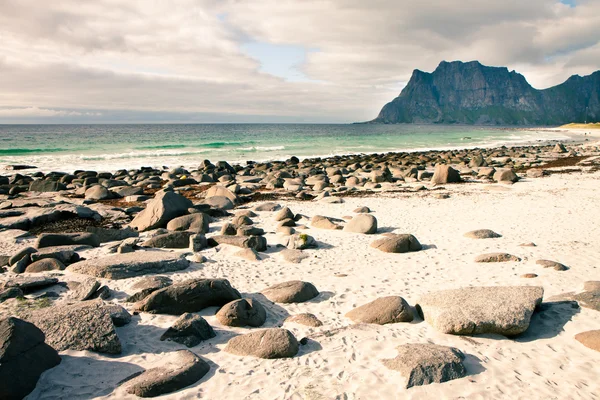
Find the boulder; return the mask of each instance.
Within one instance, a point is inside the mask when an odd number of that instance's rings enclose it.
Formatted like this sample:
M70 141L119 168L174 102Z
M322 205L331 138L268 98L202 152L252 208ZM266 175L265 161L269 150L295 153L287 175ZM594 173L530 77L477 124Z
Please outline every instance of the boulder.
M132 295L126 298L125 302L137 302L142 300L150 294L155 291L163 288L168 286L172 284L172 280L165 276L148 276L150 277L145 277L132 286L132 290L133 289L138 291Z
M216 306L222 306L231 301L241 298L239 292L231 286L228 280L222 279L194 279L175 284L155 291L135 305L137 310L151 313L179 315L188 312L197 312L207 307Z
M285 323L294 323L306 326L313 327L319 327L324 324L313 314L309 313L303 313L288 317L285 321Z
M206 191L206 195L205 198L208 199L215 197L224 197L230 200L234 205L238 203L238 197L231 191L227 187L219 185L215 185L210 188Z
M309 257L309 254L306 253L301 250L293 249L284 249L279 253L284 260L291 263L301 263L301 261Z
M199 212L196 213L175 218L168 222L166 228L170 231L191 231L195 233L200 233L204 234L209 232L209 227L210 217L206 214Z
M34 262L30 264L26 267L25 272L30 273L35 273L47 271L58 270L63 270L67 267L60 261L56 259L52 258L45 258Z
M43 233L39 235L34 246L38 249L50 247L69 245L86 245L94 247L99 247L101 243L99 237L93 233L83 232L79 233L66 233L62 234L48 233Z
M455 348L442 346L433 344L425 344L409 343L397 347L398 354L395 358L391 359L382 360L383 364L388 368L399 372L407 378L406 388L434 383L441 383L466 376L467 372L463 362L465 356L461 351Z
M168 340L183 344L189 347L193 347L197 345L202 341L207 340L216 336L215 332L205 319L197 315L189 313L184 313L174 323L160 338L161 341Z
M231 210L235 208L235 204L228 198L224 196L213 196L215 197L211 197L204 200L204 203L210 206L215 209L222 210L222 211Z
M29 187L29 191L34 192L55 192L63 190L66 190L66 186L58 181L48 180L35 180L30 183Z
M188 248L190 243L190 237L194 233L187 231L178 231L174 232L171 232L154 236L150 238L141 244L143 247L156 248Z
M522 260L518 257L514 256L507 253L489 253L480 255L475 258L475 262L480 263L503 262L518 262Z
M506 168L502 169L497 169L493 176L493 180L498 182L511 183L518 182L519 178L512 169Z
M64 264L69 264L74 262L79 261L80 257L73 249L72 251L72 246L57 246L55 247L49 247L40 249L38 252L31 254L31 259L33 262L49 258L58 260Z
M74 290L69 293L69 297L74 300L83 301L91 299L99 288L101 284L95 279L91 278L87 278L76 286Z
M593 331L588 331L580 333L575 336L575 339L581 343L585 346L593 350L600 352L600 330L591 330Z
M124 383L125 392L141 397L154 397L174 392L194 384L207 374L210 369L209 364L195 354L188 350L179 350L167 354L161 358L161 365L157 367L149 369Z
M234 256L242 258L246 260L246 261L255 262L261 261L261 258L258 253L254 250L250 248L246 248L238 251L234 254Z
M287 219L291 219L294 220L295 216L293 212L287 207L285 207L279 211L274 217L275 222L276 221L282 221Z
M370 246L386 253L404 253L422 250L422 246L417 239L417 238L410 234L389 234L371 243Z
M24 319L33 323L45 333L47 343L58 351L69 350L87 350L110 354L121 354L121 344L114 327L109 311L99 299L71 304L63 304L31 312L25 315Z
M45 334L33 324L14 317L9 317L0 321L0 397L4 400L20 400L27 396L35 387L39 378L43 372L59 364L61 359L56 350L45 343Z
M261 291L262 294L270 300L276 303L301 303L313 299L320 294L314 285L308 282L296 280L297 281L288 281L271 286Z
M554 261L546 260L538 260L537 259L536 264L543 266L545 268L552 268L557 271L563 271L568 270L568 267L560 263Z
M96 259L82 261L72 264L66 268L68 271L102 278L115 279L122 279L149 274L156 274L184 270L189 266L189 261L177 254L154 251L148 251L144 252L139 252L111 255Z
M371 302L356 308L347 313L346 316L356 323L366 323L382 325L387 324L401 322L411 322L413 319L413 314L407 302L402 297L396 296L387 296L375 300Z
M27 247L22 249L10 257L7 264L11 266L23 259L23 257L28 256L37 252L38 250L35 248L31 247ZM28 259L30 259L29 256Z
M365 213L360 213L353 217L345 226L343 230L350 232L366 234L375 234L377 231L377 219L373 216L369 214Z
M226 304L217 312L216 317L220 323L227 326L240 327L246 326L257 327L261 326L265 323L267 315L265 309L258 301L251 299L239 299Z
M487 229L478 229L480 230L476 230L468 232L464 234L464 237L475 239L499 238L501 235L491 230Z
M204 234L198 233L197 234L193 234L189 236L189 249L193 252L198 252L204 249L208 246L208 242Z
M512 336L525 332L529 326L530 320L534 311L541 303L543 295L543 288L532 286L500 286L496 287L467 287L459 289L439 291L427 294L421 298L416 306L419 313L427 322L439 331L450 334L467 335L490 333Z
M554 153L566 153L567 151L566 147L561 143L557 143L554 147L552 151Z
M122 229L114 229L99 227L90 226L86 228L87 232L96 234L101 242L102 243L125 240L125 239L139 237L139 232L135 231L131 227L127 227Z
M448 165L438 164L435 168L433 176L431 179L431 183L435 185L442 184L453 183L457 183L462 181L460 174L458 171Z
M153 200L149 202L145 209L138 214L131 222L130 226L140 232L158 228L164 228L170 220L188 213L188 209L194 206L192 202L183 196L172 192L158 192Z
M278 204L272 202L268 202L256 206L254 207L254 211L263 212L271 212L276 211L282 207Z
M105 187L100 185L94 185L86 190L84 195L85 199L92 200L107 200L116 197L116 195Z
M333 230L342 229L342 227L336 224L329 218L324 216L316 215L311 219L311 226L320 229L324 229Z
M298 342L292 333L286 329L278 328L271 328L235 337L229 340L224 350L230 353L241 356L251 356L266 359L270 359L294 357L299 352L299 346Z
M267 242L265 237L259 236L234 236L220 235L216 235L209 238L209 244L214 243L218 245L224 244L231 245L243 248L250 248L260 252L262 251L266 251L267 247Z
M318 244L312 236L305 234L301 233L297 233L292 235L283 237L280 242L286 247L291 250L301 250L311 248L317 248Z
M117 327L121 327L131 322L132 317L130 313L126 309L120 305L115 303L108 302L104 304L104 307L108 312L114 325Z

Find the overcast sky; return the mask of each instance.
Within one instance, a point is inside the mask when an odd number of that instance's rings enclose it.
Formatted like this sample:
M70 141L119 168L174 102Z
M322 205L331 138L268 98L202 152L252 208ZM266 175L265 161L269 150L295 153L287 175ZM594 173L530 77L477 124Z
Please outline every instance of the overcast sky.
M523 74L534 87L545 88L562 82L572 74L586 75L600 68L600 0L364 0L47 0L0 0L0 123L37 122L349 122L374 119L381 107L398 95L415 68L430 72L443 60L478 60L487 65L506 66Z

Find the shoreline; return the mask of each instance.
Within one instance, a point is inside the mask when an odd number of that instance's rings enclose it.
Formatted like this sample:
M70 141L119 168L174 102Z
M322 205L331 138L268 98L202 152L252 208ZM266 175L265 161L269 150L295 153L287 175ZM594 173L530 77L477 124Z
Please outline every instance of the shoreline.
M310 160L319 159L326 161L340 157L368 156L382 154L388 155L409 154L424 154L433 152L475 150L479 149L518 148L523 148L535 146L544 146L562 143L575 145L586 144L593 144L592 140L600 140L600 131L585 135L585 130L556 128L529 128L525 129L519 128L497 128L501 130L529 131L542 132L559 132L568 137L563 139L541 139L494 143L486 145L468 145L466 141L464 145L448 146L438 146L425 149L421 148L395 149L384 151L360 152L344 152L333 154L324 154L309 156L301 156L299 160ZM23 169L21 173L35 173L39 172L46 173L53 172L70 173L81 171L115 172L122 169L139 169L145 167L161 169L168 169L182 167L188 169L195 168L202 158L199 152L198 161L194 163L160 164L156 163L150 164L140 164L136 167L110 169L102 168L71 168L67 167L63 169L51 168L33 168ZM213 162L224 161L236 166L246 166L248 162L260 164L271 163L279 163L288 160L296 155L291 154L283 157L249 160L229 160L225 157L209 160ZM17 163L0 165L0 175L5 171L10 172L10 165L20 165ZM107 158L104 163L109 164L111 159ZM115 155L116 160L122 159ZM169 157L176 157L176 155L169 155Z

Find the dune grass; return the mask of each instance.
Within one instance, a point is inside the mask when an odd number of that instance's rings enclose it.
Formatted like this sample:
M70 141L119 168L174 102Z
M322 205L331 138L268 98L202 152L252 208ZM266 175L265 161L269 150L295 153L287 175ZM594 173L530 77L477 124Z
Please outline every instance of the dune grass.
M589 123L585 124L581 123L571 123L560 126L560 128L571 129L600 129L600 123Z

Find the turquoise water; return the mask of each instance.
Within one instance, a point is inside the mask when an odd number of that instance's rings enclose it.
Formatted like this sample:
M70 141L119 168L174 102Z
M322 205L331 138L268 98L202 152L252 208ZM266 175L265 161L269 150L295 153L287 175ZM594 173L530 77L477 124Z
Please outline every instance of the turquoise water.
M458 126L420 125L266 124L187 124L141 125L0 125L0 168L8 164L29 164L37 166L41 170L71 171L77 169L112 170L145 166L195 166L202 160L239 162L287 159L293 155L300 158L346 154L492 146L530 143L539 140L566 140L564 133L545 130Z

